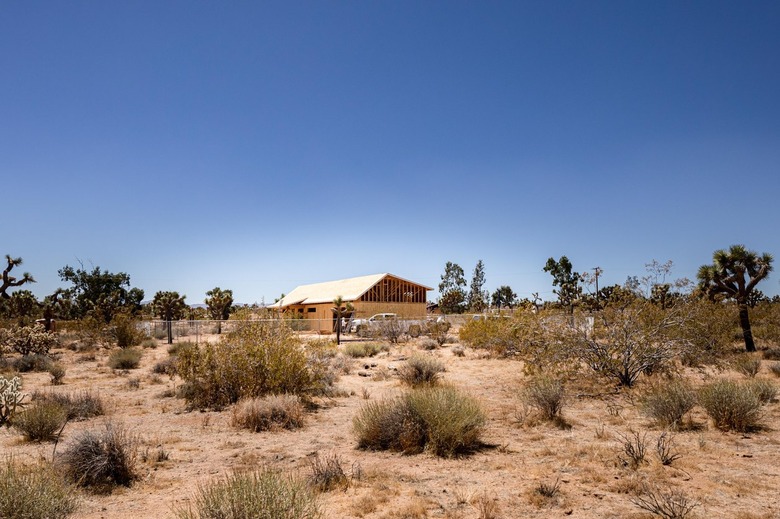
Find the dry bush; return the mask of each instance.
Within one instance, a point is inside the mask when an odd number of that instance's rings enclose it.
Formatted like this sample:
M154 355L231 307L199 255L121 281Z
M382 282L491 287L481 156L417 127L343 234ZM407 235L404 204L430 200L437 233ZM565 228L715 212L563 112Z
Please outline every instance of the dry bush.
M681 490L672 488L663 490L655 486L643 485L642 489L639 494L631 499L632 503L640 508L665 519L684 519L690 517L694 510L699 504L689 498Z
M54 385L61 385L64 377L66 373L66 369L62 364L58 362L52 363L47 371L49 372L51 379L51 383Z
M762 352L762 354L764 359L767 360L780 360L780 348L770 348Z
M345 490L349 487L350 481L343 469L339 456L335 454L327 455L321 458L317 452L314 457L309 460L310 472L308 479L309 485L316 490L320 492L327 492L334 489L340 489Z
M69 421L73 420L78 421L98 416L102 416L105 412L102 399L97 395L89 391L85 390L80 392L70 393L42 392L35 392L32 396L33 401L44 403L55 403L64 409L67 415Z
M565 389L563 381L546 375L541 375L531 379L527 385L523 392L523 399L526 404L537 409L543 418L550 421L560 419L562 410L565 403Z
M316 495L303 481L269 468L264 468L251 472L243 473L235 472L206 486L200 486L195 495L192 504L186 509L175 509L176 518L185 519L318 519L322 517Z
M67 412L62 406L54 402L41 402L28 408L24 412L17 415L13 422L13 427L21 433L27 441L53 441L67 420Z
M407 337L406 329L402 321L397 318L387 319L381 320L375 323L377 335L392 344L396 344Z
M703 406L718 428L725 430L732 430L743 432L758 428L761 416L761 401L749 385L726 380L719 380L702 388L699 394L699 402Z
M139 476L136 469L138 452L138 439L127 432L123 426L111 423L107 423L102 431L83 431L77 434L70 443L68 449L59 456L59 462L69 480L80 486L88 487L100 492L108 492L116 486L130 486Z
M436 383L445 369L444 364L438 359L429 355L418 354L414 354L402 364L398 368L397 372L399 377L402 382L411 386L432 385Z
M451 351L454 357L464 357L465 355L465 348L462 346L460 346L459 345L452 348Z
M208 343L197 349L179 351L179 362L178 373L185 381L184 396L194 407L218 409L244 398L285 393L303 395L321 391L327 386L321 378L329 372L312 367L322 368L322 363L311 363L300 339L285 322L280 320L275 322L259 321L238 322L235 330L223 336L218 344Z
M762 379L755 379L748 382L748 387L758 398L761 403L764 404L768 403L775 399L778 391L776 386L771 381Z
M269 395L262 397L245 399L238 402L234 408L231 418L231 426L239 428L243 428L255 432L280 429L294 429L303 427L304 423L305 410L298 397L294 395L285 394L281 395Z
M684 417L697 403L697 393L688 382L681 378L675 379L654 385L642 395L640 402L642 412L663 427L680 428Z
M742 354L733 361L732 365L733 369L749 378L754 378L759 371L761 366L761 362L760 358L746 354Z
M32 466L25 466L8 456L0 466L0 517L8 519L65 519L77 509L78 501L71 488L64 482L51 465L42 463Z
M31 353L22 356L14 360L12 365L15 370L21 373L32 372L43 372L47 371L52 367L53 363L52 359L48 356L44 354Z
M674 450L674 436L670 433L664 432L658 437L656 444L656 453L662 465L666 466L670 465L682 456Z
M769 365L769 371L774 375L778 377L780 377L780 362L775 362Z
M682 341L682 345L680 352L680 358L683 364L687 366L697 367L703 365L720 365L726 353L731 350L733 340L734 324L737 320L737 312L736 305L728 305L712 302L706 298L698 299L694 298L680 305L680 310L685 312L686 319L673 327L669 332Z
M126 348L124 349L120 349L113 351L109 356L107 365L113 369L134 369L139 366L143 351L136 348Z
M172 377L176 375L177 371L177 365L178 359L174 356L165 359L156 363L152 368L152 372L156 374L162 374L167 375Z
M635 470L639 468L642 464L646 463L647 434L641 434L637 431L631 431L626 434L617 434L620 441L620 452L618 455L621 464Z
M425 338L420 341L418 345L419 349L423 350L430 351L437 349L440 345L437 341L429 338Z
M378 450L393 450L411 454L420 452L425 449L438 456L450 458L478 447L486 419L478 401L454 388L446 387L425 387L411 391L396 399L366 403L352 420L359 448Z

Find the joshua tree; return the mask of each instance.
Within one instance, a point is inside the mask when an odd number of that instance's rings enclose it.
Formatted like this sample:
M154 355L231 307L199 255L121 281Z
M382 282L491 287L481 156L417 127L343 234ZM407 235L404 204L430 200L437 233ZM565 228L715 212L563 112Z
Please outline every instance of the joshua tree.
M701 266L697 275L702 291L708 295L712 300L722 297L736 301L739 311L739 317L744 339L746 351L751 352L756 351L751 329L748 310L749 298L758 282L767 277L771 271L773 258L770 254L766 253L759 257L754 251L747 250L743 245L732 245L728 251L718 250L713 253L713 264Z
M168 344L172 344L172 326L171 321L181 319L188 307L184 301L186 296L179 296L178 292L172 291L158 291L155 295L152 304L152 311L167 323Z
M550 273L553 277L553 285L560 288L552 291L558 295L561 306L568 307L570 314L573 314L575 302L580 298L582 288L578 285L581 278L580 274L572 271L572 264L566 256L562 256L557 262L551 256L548 260L543 270Z
M23 262L21 257L17 258L13 258L9 255L6 255L7 265L2 274L2 284L0 284L0 296L4 299L10 298L6 291L12 287L17 287L27 283L32 283L36 282L32 276L28 272L23 273L21 280L9 274L14 267L20 266Z
M230 310L234 301L232 290L223 290L216 286L215 288L205 293L208 296L205 300L211 318L218 321L218 326L217 333L221 335L221 321L229 319Z
M345 313L349 314L353 312L354 308L350 302L346 302L344 305L343 297L340 295L333 300L333 311L336 315L336 327L337 345L340 345L340 339L342 323L342 318Z

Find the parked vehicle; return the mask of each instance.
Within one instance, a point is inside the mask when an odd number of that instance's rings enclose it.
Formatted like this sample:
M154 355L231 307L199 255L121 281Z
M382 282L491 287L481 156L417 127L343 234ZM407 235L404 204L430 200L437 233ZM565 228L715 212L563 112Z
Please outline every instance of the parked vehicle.
M431 324L437 324L445 323L450 327L442 315L437 318L430 317L425 319L400 318L394 313L380 313L372 316L366 319L354 319L349 331L356 334L361 337L365 337L377 335L381 335L382 328L392 325L397 325L396 333L408 335L412 337L417 337L428 332Z

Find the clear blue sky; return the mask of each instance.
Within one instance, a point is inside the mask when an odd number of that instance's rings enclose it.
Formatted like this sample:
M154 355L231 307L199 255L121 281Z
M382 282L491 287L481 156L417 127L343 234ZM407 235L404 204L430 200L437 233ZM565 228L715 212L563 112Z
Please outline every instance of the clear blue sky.
M21 256L38 283L30 287L40 297L63 285L56 271L68 263L126 272L150 299L157 290L176 290L197 304L213 286L232 289L238 302L269 301L301 284L387 271L435 287L447 261L459 263L469 276L479 258L485 262L488 289L507 283L523 297L534 291L552 299L550 276L541 270L547 258L567 255L579 271L601 266L604 284L623 282L653 259L675 261L673 276L694 278L698 266L711 261L713 250L739 243L780 258L777 203L780 192L780 2L661 1L510 2L410 1L139 1L6 1L0 7L0 169L3 225L2 254ZM758 286L768 295L780 292L777 273Z

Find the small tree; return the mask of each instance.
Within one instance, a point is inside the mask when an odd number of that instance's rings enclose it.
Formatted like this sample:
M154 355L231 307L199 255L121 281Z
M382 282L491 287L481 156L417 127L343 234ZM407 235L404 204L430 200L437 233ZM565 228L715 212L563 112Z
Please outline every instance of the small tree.
M461 313L465 310L466 294L464 288L466 284L463 270L457 263L447 262L445 266L445 271L441 278L441 282L438 287L440 295L439 305L443 313Z
M216 286L215 288L205 293L208 296L205 300L211 318L218 321L218 326L217 333L221 335L221 321L229 318L230 311L234 301L232 289L223 290Z
M167 333L168 344L172 344L172 320L177 320L182 318L188 308L185 302L186 295L179 296L178 292L172 291L158 291L155 295L152 304L152 309L155 315L157 315L163 320L167 322Z
M349 302L344 303L343 297L339 294L333 301L334 308L332 309L336 316L336 327L337 345L340 345L340 340L342 325L342 319L345 313L350 315L354 310L353 305Z
M572 271L572 264L566 256L562 256L557 262L551 256L548 260L543 270L550 273L553 277L553 285L560 288L552 291L557 295L561 305L568 308L570 314L573 314L575 302L579 299L582 290L578 283L581 279L580 274Z
M485 279L484 264L481 258L477 263L473 272L467 304L470 311L478 313L484 311L487 305L487 299L486 294L483 290Z
M728 251L722 250L715 251L713 255L713 264L701 266L697 274L700 284L700 288L713 300L720 298L732 299L738 304L740 325L742 329L746 352L752 352L756 351L751 329L748 309L750 296L758 282L767 277L771 271L773 258L770 254L766 253L759 257L754 251L747 250L743 245L732 245Z
M91 315L107 324L111 322L115 313L123 310L134 312L140 309L140 304L144 296L143 290L136 288L130 288L130 276L123 272L111 273L96 266L90 272L82 267L77 269L67 265L58 271L60 278L64 281L72 283L72 287L62 292L62 298L71 299L72 304L68 305L72 312L70 317L81 318Z
M510 286L503 285L497 289L492 295L491 298L492 305L500 310L502 307L512 309L517 303L517 295L513 291Z

